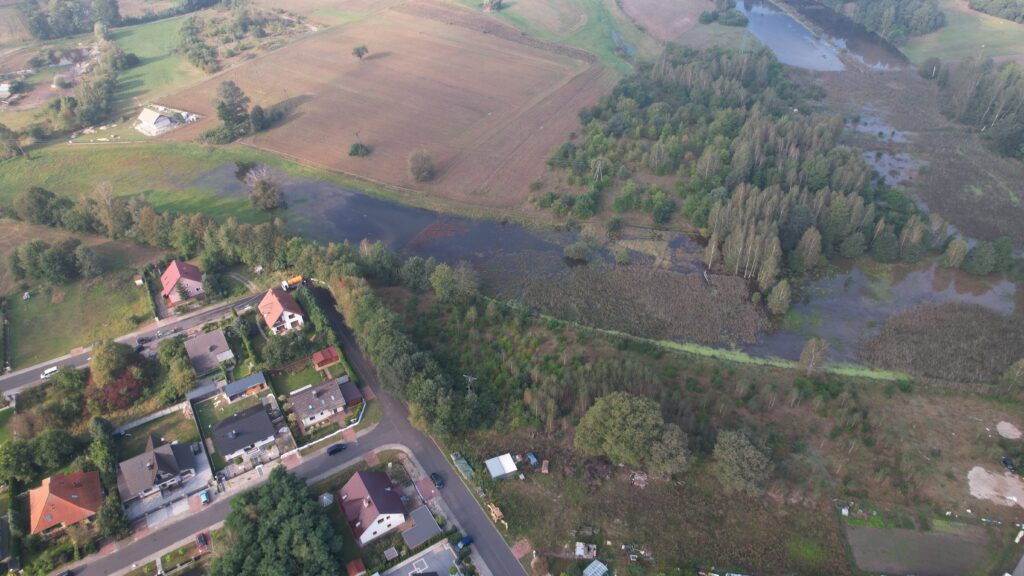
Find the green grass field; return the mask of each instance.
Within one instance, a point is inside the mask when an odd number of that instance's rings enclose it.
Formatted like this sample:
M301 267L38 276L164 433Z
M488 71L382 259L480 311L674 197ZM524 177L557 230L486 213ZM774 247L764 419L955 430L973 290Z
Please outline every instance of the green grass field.
M10 440L11 436L10 432L6 426L15 412L13 408L8 408L6 409L0 410L0 444Z
M937 57L943 60L957 60L976 55L988 57L1011 57L1024 55L1024 25L970 10L966 6L966 0L944 0L941 5L947 17L947 25L938 31L925 35L911 38L907 45L903 47L903 52L916 64L930 57Z
M121 110L131 108L180 89L205 77L204 73L190 64L183 55L173 52L178 42L178 32L184 17L178 17L112 31L111 37L125 52L137 54L141 61L140 65L124 72L119 76L117 91L117 108Z
M320 383L324 380L319 372L313 368L312 364L307 362L302 369L275 374L270 379L276 394L279 395L283 394L288 395L297 390L306 386Z
M117 337L130 332L152 320L151 308L145 291L131 283L134 271L127 270L119 273L108 274L96 280L52 288L46 288L34 293L30 301L19 298L9 299L12 363L15 368L23 367L66 354L73 348L84 346L100 339Z
M119 445L119 457L122 461L142 453L151 434L163 439L169 443L176 441L183 444L188 444L198 441L199 437L195 422L178 411L127 431L130 435L120 436Z

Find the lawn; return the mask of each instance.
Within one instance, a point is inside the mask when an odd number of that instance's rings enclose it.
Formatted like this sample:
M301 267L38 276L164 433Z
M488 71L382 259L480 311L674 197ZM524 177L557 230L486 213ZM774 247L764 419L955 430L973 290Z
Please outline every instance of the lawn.
M0 445L11 438L10 432L7 428L8 423L15 412L13 408L8 407L0 411Z
M115 30L110 35L124 51L137 55L142 62L139 66L122 72L118 79L116 95L118 109L125 109L149 102L160 96L177 90L205 77L204 73L190 64L184 56L175 50L178 42L178 32L184 17L179 17Z
M286 372L282 372L274 374L270 377L271 384L274 389L276 395L289 395L295 391L309 385L319 384L324 381L322 376L319 371L315 370L311 362L307 361L302 369Z
M156 574L156 565L155 561L143 565L125 574L125 576L152 576Z
M967 6L967 0L944 0L941 6L947 17L947 25L936 32L911 38L901 50L914 62L918 64L929 57L937 57L943 60L957 60L978 55L986 57L1013 56L1024 56L1024 26L1013 22L971 10Z
M148 439L151 434L163 439L169 443L176 441L183 444L189 444L199 440L198 432L194 421L179 412L174 412L128 431L126 435L120 437L119 444L119 457L122 461L142 453L145 449Z
M203 431L208 433L213 425L239 412L260 404L265 393L245 398L229 404L220 395L194 405L198 421Z
M95 280L34 291L31 299L11 298L9 304L12 365L16 368L27 366L67 353L74 348L88 345L97 340L116 337L132 331L153 320L146 291L135 287L132 281L133 271L127 270L119 273L107 274Z
M193 541L177 549L165 554L161 558L161 563L164 570L166 572L198 554L198 545Z

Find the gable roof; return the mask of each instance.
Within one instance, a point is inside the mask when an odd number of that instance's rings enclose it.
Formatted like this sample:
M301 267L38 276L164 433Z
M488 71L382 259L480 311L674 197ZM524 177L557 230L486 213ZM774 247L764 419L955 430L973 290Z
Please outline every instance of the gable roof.
M162 118L170 120L170 117L166 115L149 108L143 108L138 118L139 122L153 126Z
M40 487L30 490L29 494L30 508L30 533L35 534L62 524L66 526L78 523L96 514L102 505L103 499L99 473L95 471L81 471L66 475L59 473L43 480Z
M414 550L428 541L435 536L441 533L441 529L428 506L421 506L410 513L410 517L414 522L413 526L402 532L401 535L406 545L410 550Z
M398 491L393 488L390 478L383 472L359 471L343 486L339 493L341 497L341 505L357 537L381 514L404 514L405 508ZM354 526L356 522L360 523L359 527Z
M303 312L301 308L292 296L280 288L272 288L267 293L258 306L260 313L268 327L273 327L281 317L284 312L287 311L297 315L302 316Z
M331 381L302 390L291 395L288 400L292 405L294 413L301 420L325 410L340 408L346 405L346 400L337 381Z
M150 434L145 452L120 463L119 467L123 484L119 481L119 491L124 501L152 488L161 481L158 476L177 476L183 471L194 467L194 458L188 446L181 444L167 444L155 436Z
M216 424L212 431L213 443L222 456L226 457L240 450L274 435L275 430L267 412L261 404L235 414Z
M202 273L199 268L191 264L173 259L161 276L162 295L166 297L176 288L177 284L182 278L202 283Z
M263 372L257 372L250 375L230 383L225 386L223 390L224 394L230 398L236 395L241 394L250 388L266 383L267 380Z
M222 361L231 360L234 356L228 344L223 329L210 332L202 333L184 342L185 350L196 373L202 375L216 369Z
M318 366L325 365L339 361L340 359L338 351L332 346L319 351L313 354L311 358L314 366Z

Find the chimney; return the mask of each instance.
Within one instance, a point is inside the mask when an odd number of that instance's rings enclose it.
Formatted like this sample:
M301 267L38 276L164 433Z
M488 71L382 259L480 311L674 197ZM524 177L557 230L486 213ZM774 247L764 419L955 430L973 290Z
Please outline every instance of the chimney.
M370 496L368 496L363 499L363 506L364 508L368 508L370 506L371 500L369 497Z
M342 493L341 496L342 501L346 501L348 498L348 494L346 493Z

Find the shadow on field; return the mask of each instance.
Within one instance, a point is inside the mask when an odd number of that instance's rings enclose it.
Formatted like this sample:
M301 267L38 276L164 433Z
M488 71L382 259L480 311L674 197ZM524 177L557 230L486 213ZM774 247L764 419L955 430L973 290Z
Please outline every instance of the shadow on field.
M366 56L361 60L365 61L376 60L383 59L392 55L392 52L388 51L379 52L371 53Z
M275 127L283 125L301 116L302 115L294 111L303 104L313 99L313 95L303 94L279 102L271 107L271 111L281 113L281 120L275 123Z

